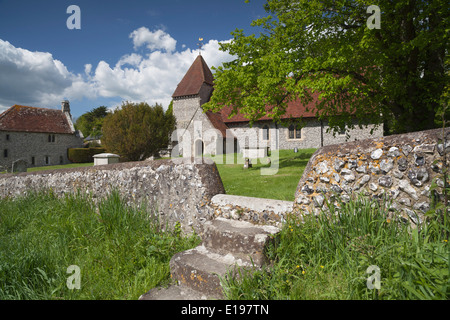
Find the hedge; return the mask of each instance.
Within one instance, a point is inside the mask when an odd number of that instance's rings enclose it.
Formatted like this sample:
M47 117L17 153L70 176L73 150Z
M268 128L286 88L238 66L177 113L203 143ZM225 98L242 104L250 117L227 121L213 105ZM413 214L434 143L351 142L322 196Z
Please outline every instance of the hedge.
M91 148L72 148L68 149L68 158L71 162L76 163L89 163L94 162L94 158L93 157L94 155L106 152L106 149L101 147L95 147Z

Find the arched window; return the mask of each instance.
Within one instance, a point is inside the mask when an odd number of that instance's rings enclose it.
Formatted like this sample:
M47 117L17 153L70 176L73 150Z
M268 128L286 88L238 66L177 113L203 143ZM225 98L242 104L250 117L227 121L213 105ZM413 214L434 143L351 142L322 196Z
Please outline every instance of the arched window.
M263 133L263 140L269 140L269 127L268 125L264 125L262 129L263 130L262 135Z

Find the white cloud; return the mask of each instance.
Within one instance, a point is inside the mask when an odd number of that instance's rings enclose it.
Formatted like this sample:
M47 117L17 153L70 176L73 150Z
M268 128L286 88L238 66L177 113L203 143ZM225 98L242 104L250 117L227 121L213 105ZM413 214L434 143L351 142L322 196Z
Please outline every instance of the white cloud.
M62 99L72 100L107 98L113 101L127 100L137 102L145 101L150 104L160 103L166 108L171 100L171 96L184 75L200 52L186 48L176 52L176 40L162 30L150 31L144 27L133 31L130 35L136 50L145 45L145 49L127 54L119 58L115 65L110 65L104 61L99 61L97 65L85 64L83 74L75 74L69 71L61 61L54 59L51 53L41 52L32 52L28 50L15 47L11 44L0 39L0 111L15 104L21 104L45 107L57 107ZM204 44L201 54L210 67L220 65L224 62L232 60L230 55L219 50L219 41L211 40Z
M65 95L70 95L76 98L84 97L92 97L93 93L91 88L80 75L76 75L70 72L62 62L54 58L50 53L44 52L34 52L24 49L15 47L8 42L0 39L0 112L15 104L21 104L37 106L53 106L58 105Z
M160 29L153 32L149 30L149 29L145 27L141 27L131 33L129 37L133 40L133 44L135 49L143 45L146 45L148 49L153 50L157 50L162 49L168 52L173 52L176 47L176 40L172 38L169 34Z

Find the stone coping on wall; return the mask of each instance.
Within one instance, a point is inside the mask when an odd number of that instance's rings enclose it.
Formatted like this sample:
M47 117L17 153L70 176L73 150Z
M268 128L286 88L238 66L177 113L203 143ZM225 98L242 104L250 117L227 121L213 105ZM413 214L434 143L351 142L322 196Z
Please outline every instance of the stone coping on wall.
M211 205L214 209L214 213L216 217L221 217L231 219L251 222L255 224L259 224L272 225L280 227L286 219L286 215L292 212L294 203L293 201L286 201L269 199L223 194L217 194L211 198Z
M450 150L450 128L445 128L388 136L323 147L316 151L310 159L299 182L295 196L294 212L300 214L307 212L312 212L316 213L322 209L326 199L331 200L335 197L339 197L342 201L347 201L361 193L373 199L390 199L389 210L397 213L416 224L421 222L424 217L424 213L430 209L431 197L442 198L442 190L443 182L440 178L442 174L444 149L447 154ZM439 187L432 193L430 188L433 180ZM445 148L443 142L445 137Z

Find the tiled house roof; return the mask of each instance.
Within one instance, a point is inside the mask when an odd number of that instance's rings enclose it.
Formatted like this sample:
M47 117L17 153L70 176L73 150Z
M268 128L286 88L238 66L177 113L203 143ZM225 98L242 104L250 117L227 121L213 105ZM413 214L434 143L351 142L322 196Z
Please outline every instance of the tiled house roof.
M204 60L200 54L193 63L181 81L178 85L175 91L172 96L174 98L179 97L199 94L201 88L204 83L213 86L214 79L212 74L209 68Z
M61 110L41 108L17 105L14 105L0 115L0 131L32 132L49 133L73 134L69 123L65 115Z

